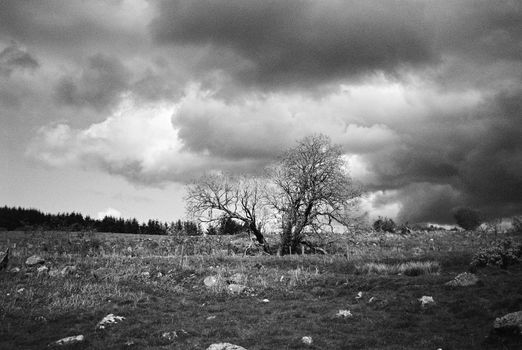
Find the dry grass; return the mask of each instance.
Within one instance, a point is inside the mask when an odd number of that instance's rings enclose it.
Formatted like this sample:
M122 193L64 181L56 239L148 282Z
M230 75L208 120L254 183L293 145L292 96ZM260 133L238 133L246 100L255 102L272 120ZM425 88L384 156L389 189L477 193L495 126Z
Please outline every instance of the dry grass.
M409 261L404 263L394 264L374 263L372 262L356 266L356 273L385 275L397 275L416 276L430 274L440 274L440 264L435 261Z
M358 244L348 244L346 239L326 247L333 254L300 256L243 256L226 247L239 237L220 237L212 254L181 254L180 243L167 237L108 237L88 234L0 233L0 247L4 247L9 239L13 254L10 265L23 268L19 273L1 272L0 278L0 348L40 349L65 336L84 334L87 340L75 348L83 349L205 349L213 342L231 342L249 349L303 349L301 338L306 335L315 339L309 349L481 349L515 349L515 343L505 339L487 338L494 318L522 308L522 286L516 282L522 279L522 267L513 265L508 272L490 268L480 271L481 285L461 289L449 288L444 284L466 269L476 247L488 245L489 237L467 237L452 232L429 235L412 235L408 237L389 235L384 237L360 234ZM50 270L60 270L69 265L77 266L77 270L64 276L37 275L34 269L24 267L25 258L35 253L42 254ZM109 312L126 317L124 321L105 332L95 331L94 325ZM422 310L417 299L424 295L434 296L436 307ZM228 285L232 281L247 286L246 292L238 295L227 293ZM182 329L188 333L181 339L168 340L161 337L163 333ZM213 288L204 287L203 279L214 275L218 282ZM352 311L353 317L344 319L336 316L340 309Z

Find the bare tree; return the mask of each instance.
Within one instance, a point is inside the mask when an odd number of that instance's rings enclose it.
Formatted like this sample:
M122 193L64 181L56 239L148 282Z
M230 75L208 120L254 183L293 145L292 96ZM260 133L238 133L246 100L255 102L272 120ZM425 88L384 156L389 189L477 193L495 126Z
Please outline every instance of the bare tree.
M187 212L205 222L213 222L219 220L224 216L241 221L246 224L255 237L258 243L262 245L265 251L268 252L269 248L262 232L263 228L264 210L266 206L263 201L264 187L266 182L261 178L218 174L206 175L193 183L187 186L187 194L186 198L187 208Z
M352 221L352 213L362 192L352 182L347 170L340 146L332 145L330 139L324 135L313 135L305 138L298 142L297 146L285 152L279 162L270 170L273 187L268 195L269 201L280 215L282 224L281 253L285 254L297 251L298 247L302 242L308 229L314 231L323 230L327 227L333 230L334 225L339 225L349 226Z

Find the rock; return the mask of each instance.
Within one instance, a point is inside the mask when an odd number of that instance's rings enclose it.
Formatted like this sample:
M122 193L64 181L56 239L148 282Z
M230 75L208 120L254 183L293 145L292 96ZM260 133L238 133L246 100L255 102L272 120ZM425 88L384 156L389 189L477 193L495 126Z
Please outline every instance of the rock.
M38 275L42 274L46 274L49 270L49 268L47 266L43 265L39 267L38 266L37 271Z
M141 276L145 278L149 278L150 276L150 272L146 271L145 271L141 273Z
M237 284L229 284L227 288L230 293L235 294L241 294L247 287L243 285Z
M436 304L432 296L422 296L422 297L418 299L421 303L421 307L425 308L426 307L430 305Z
M269 303L269 299L263 299L262 302L265 303Z
M495 330L499 332L516 333L522 335L522 311L518 311L516 312L510 313L503 316L495 319L493 326Z
M335 315L338 317L346 318L350 317L354 316L353 315L350 310L339 310L337 314Z
M208 350L246 350L246 349L240 346L229 343L213 343L215 344L211 344L207 349Z
M75 336L72 336L64 338L61 339L53 343L56 345L61 346L73 344L81 342L85 340L85 339L84 335L79 335Z
M18 267L14 267L10 269L10 272L13 273L17 273L21 271L22 270Z
M461 286L459 287L471 286L477 284L479 281L478 277L474 274L473 273L463 272L455 277L454 279L446 283L446 285L456 287Z
M302 336L301 342L306 345L310 345L314 342L313 341L312 337L308 336L304 336L303 338Z
M115 316L115 315L111 313L106 316L97 324L96 329L105 329L108 325L115 324L125 319L125 317L119 316Z
M206 277L205 277L204 281L203 281L206 287L214 287L218 282L217 278L214 276L208 276Z
M205 319L208 320L213 320L217 317L214 315L210 315L212 316L209 316Z
M361 292L360 290L355 298L356 299L358 299L362 298L363 294L362 290Z
M23 293L25 289L26 288L21 288L17 290L17 293Z
M37 255L33 255L28 258L27 259L25 262L26 265L30 267L32 266L44 264L45 262L45 260L41 257Z
M370 302L370 304L374 302L376 299L376 298L372 296L368 301L369 304Z
M189 335L189 333L183 329L178 330L180 331L174 331L166 332L162 333L161 337L166 340L171 341L171 342L179 338L183 338Z
M163 273L162 272L158 272L156 276L158 278L159 278L163 277Z

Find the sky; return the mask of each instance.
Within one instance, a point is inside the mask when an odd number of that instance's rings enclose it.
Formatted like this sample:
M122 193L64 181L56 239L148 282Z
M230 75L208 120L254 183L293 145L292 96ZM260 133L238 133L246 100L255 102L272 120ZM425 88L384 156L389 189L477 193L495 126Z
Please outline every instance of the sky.
M373 218L383 214L400 222L453 223L452 210L465 206L479 209L488 217L522 214L522 3L517 0L408 1L372 0L290 0L286 1L210 0L148 1L139 0L39 1L2 0L0 4L0 205L30 207L53 213L74 211L95 217L110 215L170 221L185 217L183 197L186 184L211 170L257 175L283 151L307 135L323 133L342 146L353 178L365 188L361 206Z

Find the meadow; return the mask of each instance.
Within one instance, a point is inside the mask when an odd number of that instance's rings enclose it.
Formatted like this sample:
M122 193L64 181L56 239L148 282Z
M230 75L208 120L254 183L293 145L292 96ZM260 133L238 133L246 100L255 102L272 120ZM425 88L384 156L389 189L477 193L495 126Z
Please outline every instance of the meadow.
M520 242L522 236L482 232L424 231L404 235L363 231L343 236L332 236L322 245L327 254L267 255L250 248L250 237L243 235L229 236L185 237L66 232L0 232L0 250L10 247L11 254L8 268L0 272L0 349L40 349L48 347L79 349L207 349L211 343L228 342L250 349L521 349L521 336L496 334L492 327L495 318L522 309L522 264L515 264L505 269L495 266L476 269L479 283L466 287L452 287L445 284L462 272L469 271L472 258L478 250L504 237ZM100 330L97 323L108 314L125 317L119 322ZM46 268L25 266L26 259L34 253L44 258ZM67 346L53 343L62 338L84 334L84 341ZM435 303L423 307L418 299L430 295ZM275 246L278 236L268 236L269 242ZM303 344L303 337L311 337L312 343Z

